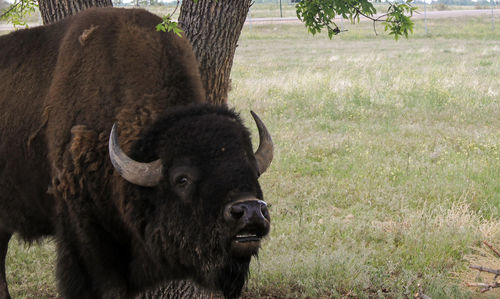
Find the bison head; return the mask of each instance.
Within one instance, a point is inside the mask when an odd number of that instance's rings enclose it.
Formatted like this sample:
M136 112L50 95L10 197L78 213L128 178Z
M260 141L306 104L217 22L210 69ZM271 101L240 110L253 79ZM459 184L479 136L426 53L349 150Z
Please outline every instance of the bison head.
M270 227L270 216L257 178L270 166L273 154L273 144L267 129L257 115L252 114L259 130L260 144L256 152L252 150L250 135L237 114L223 107L194 106L176 109L159 118L151 127L145 130L133 147L129 157L119 148L115 127L111 133L109 147L111 160L118 173L129 183L123 183L120 204L127 223L143 248L144 254L151 263L144 275L161 279L186 277L191 278L205 286L222 290L227 298L238 297L247 277L249 263L252 256L257 254L262 238L268 234Z

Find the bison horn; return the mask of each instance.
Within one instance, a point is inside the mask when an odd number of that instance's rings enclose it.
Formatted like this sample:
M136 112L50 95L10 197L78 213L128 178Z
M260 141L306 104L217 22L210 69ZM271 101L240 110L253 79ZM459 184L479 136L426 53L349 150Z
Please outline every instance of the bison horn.
M158 185L159 182L162 176L162 165L160 159L149 163L144 163L135 161L126 155L120 147L118 141L116 130L116 124L114 124L112 128L109 140L109 151L110 159L114 167L124 179L133 184L146 187L152 187Z
M255 152L255 156L257 163L259 174L259 176L267 170L271 163L273 158L274 145L271 137L267 129L261 119L252 111L251 112L252 116L256 123L258 129L260 142L257 151Z

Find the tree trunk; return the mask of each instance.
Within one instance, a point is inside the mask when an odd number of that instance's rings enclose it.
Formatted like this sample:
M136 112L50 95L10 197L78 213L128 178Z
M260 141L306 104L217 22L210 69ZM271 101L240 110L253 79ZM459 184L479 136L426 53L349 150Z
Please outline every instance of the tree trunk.
M237 43L239 37L251 4L251 0L198 0L195 4L195 0L184 0L181 7L179 22L181 27L184 31L187 38L191 41L194 51L199 63L202 80L206 91L208 101L215 104L219 104L226 103L229 90L230 90L230 74Z
M111 0L39 0L39 8L42 18L44 24L48 24L56 22L63 19L68 16L73 15L88 8L93 7L105 7L112 6Z

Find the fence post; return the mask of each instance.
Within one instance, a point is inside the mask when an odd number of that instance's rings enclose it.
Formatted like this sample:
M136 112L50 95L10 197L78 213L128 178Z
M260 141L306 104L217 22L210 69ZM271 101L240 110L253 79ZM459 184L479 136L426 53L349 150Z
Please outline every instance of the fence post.
M492 30L493 32L495 28L494 23L494 0L490 0L491 8L491 24Z
M425 32L426 37L428 33L427 24L427 17L426 12L427 4L427 0L424 0L424 16Z
M248 12L249 22L249 26L251 30L252 28L252 16L251 11L252 13L252 7L250 7Z

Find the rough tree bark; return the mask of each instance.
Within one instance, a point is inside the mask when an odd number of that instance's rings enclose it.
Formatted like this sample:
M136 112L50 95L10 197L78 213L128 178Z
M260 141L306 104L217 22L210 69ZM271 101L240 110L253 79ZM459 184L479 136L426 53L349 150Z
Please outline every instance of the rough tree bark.
M137 299L214 299L221 298L218 294L213 294L209 291L201 288L197 285L190 281L181 280L179 281L173 281L169 282L165 285L156 289L147 291L140 295L135 298Z
M111 0L38 0L39 4L39 8L42 18L44 24L48 24L56 22L70 15L72 15L91 7L103 7L112 6Z
M198 0L195 4L195 0L184 0L181 7L179 22L181 27L184 31L186 36L191 42L196 56L200 65L200 71L209 102L216 104L226 103L228 93L230 89L230 74L237 43L248 12L251 4L251 0L226 0L222 1L208 0Z

